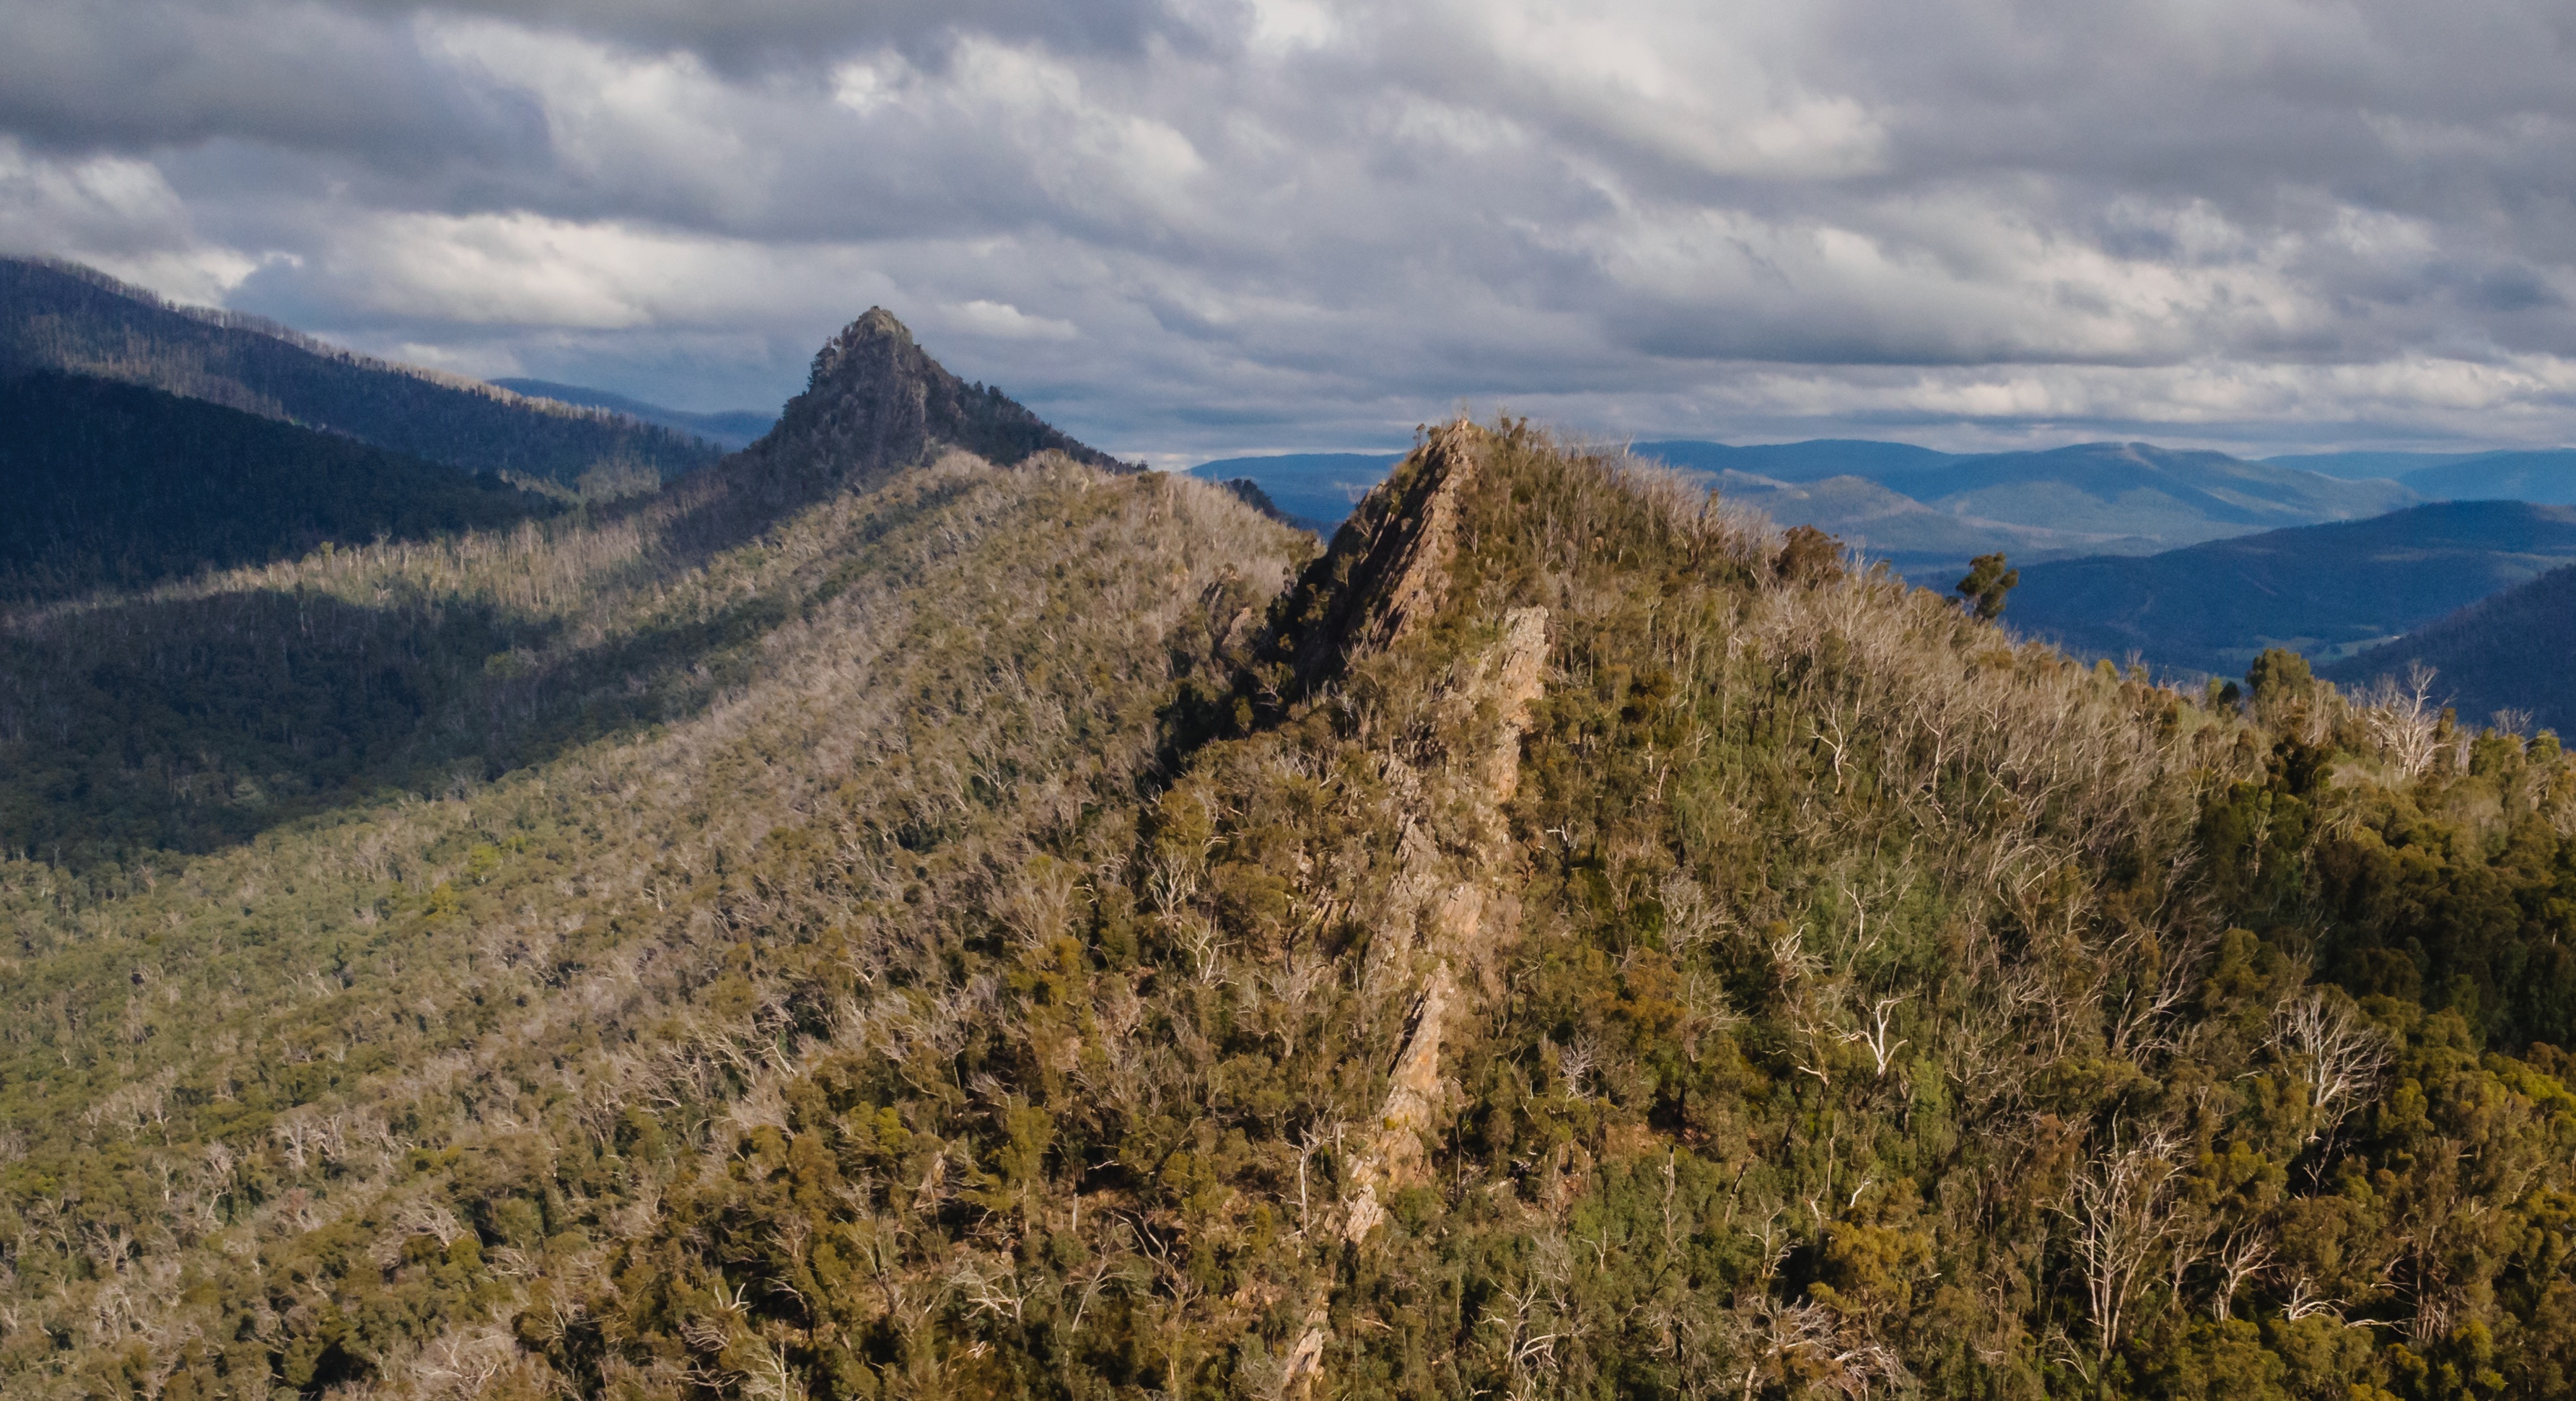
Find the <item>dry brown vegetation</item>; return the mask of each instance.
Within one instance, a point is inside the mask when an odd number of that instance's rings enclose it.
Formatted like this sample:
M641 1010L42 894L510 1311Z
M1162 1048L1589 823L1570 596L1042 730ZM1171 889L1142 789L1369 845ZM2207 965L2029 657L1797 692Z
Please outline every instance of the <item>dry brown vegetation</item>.
M437 795L341 807L190 861L79 874L23 861L0 869L16 928L0 1086L0 1358L11 1394L1188 1395L2558 1395L2576 1346L2569 1028L2576 776L2555 744L2344 698L2276 659L2257 669L2249 713L2071 661L1621 460L1509 425L1438 429L1292 586L1305 547L1215 487L1042 460L1008 472L963 459L849 484L751 538L677 497L509 537L361 552L208 585L541 619L516 667L618 693L626 677L566 664L629 640L657 709L498 776L476 766ZM504 674L470 694L495 725L560 701ZM113 607L19 619L43 636Z

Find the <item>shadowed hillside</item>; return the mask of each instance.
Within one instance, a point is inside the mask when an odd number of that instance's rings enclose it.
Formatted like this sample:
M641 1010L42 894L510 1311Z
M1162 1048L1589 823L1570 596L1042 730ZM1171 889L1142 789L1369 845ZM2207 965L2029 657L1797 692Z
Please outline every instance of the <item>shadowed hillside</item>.
M82 267L51 261L0 258L0 374L42 369L121 380L348 437L471 472L512 473L571 485L587 472L647 470L665 479L705 465L718 454L707 442L609 413L529 399L485 384L350 354L252 316L180 308Z
M0 486L10 506L0 517L0 604L60 597L101 587L132 588L219 567L286 559L320 547L499 527L554 511L553 504L486 475L477 477L345 439L126 384L41 373L0 380Z
M2266 532L2140 558L2081 559L2026 565L2008 613L2017 628L2084 654L2124 659L2133 651L2156 665L2235 677L2265 648L2290 648L2321 663L2407 631L2576 558L2576 508L2494 500L2420 506L2367 520Z
M2576 567L2562 566L2322 670L2324 675L2352 685L2403 680L2418 666L2432 668L2431 695L2473 721L2507 711L2520 712L2528 723L2576 735Z

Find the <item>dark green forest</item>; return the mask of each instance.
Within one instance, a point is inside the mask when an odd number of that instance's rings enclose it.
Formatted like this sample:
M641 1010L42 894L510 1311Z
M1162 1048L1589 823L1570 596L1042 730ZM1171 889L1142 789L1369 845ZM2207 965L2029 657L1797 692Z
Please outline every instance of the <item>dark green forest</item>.
M702 439L614 414L525 398L488 385L354 355L256 317L179 307L79 265L43 259L0 258L0 375L46 370L125 381L346 437L473 473L508 474L572 485L589 473L649 473L665 480L716 461L720 450Z
M0 618L0 823L0 1396L1215 1397L2558 1398L2576 1367L2576 759L2528 724L2465 724L2425 690L2343 690L2272 651L2236 686L2186 692L2069 656L1620 454L1574 450L1519 422L1434 428L1323 549L1214 483L1115 470L942 383L899 324L872 316L835 341L764 447L647 496L418 540L372 539Z
M552 512L554 505L488 474L473 476L357 442L116 381L38 373L0 380L0 486L11 506L0 518L0 605L58 599L102 588L137 589L200 572L295 557L320 548L496 528Z
M2494 499L2415 506L2374 518L2264 532L2151 555L2046 561L2025 567L2026 583L2012 598L2016 626L2081 654L2124 659L2135 652L2155 666L2237 677L2261 651L2276 647L2300 651L2321 664L2420 627L2576 559L2576 507ZM2472 712L2484 716L2506 701Z
M2329 675L2360 690L2384 678L2410 678L2418 666L2431 671L2431 693L2465 716L2518 712L2532 723L2565 731L2576 730L2576 668L2567 663L2576 653L2576 567L2561 567L2476 602L2393 641L2325 668Z

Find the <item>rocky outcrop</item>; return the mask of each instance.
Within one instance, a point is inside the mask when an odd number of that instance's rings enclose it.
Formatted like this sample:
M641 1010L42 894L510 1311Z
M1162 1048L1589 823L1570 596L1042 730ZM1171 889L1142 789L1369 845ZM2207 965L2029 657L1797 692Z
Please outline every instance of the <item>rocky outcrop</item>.
M1542 694L1548 651L1548 610L1531 606L1507 613L1496 637L1452 684L1445 700L1463 714L1491 713L1501 720L1480 745L1449 757L1445 774L1407 772L1398 781L1416 795L1397 848L1386 918L1386 938L1420 973L1420 991L1379 1111L1364 1135L1342 1206L1341 1239L1362 1249L1388 1216L1385 1203L1395 1191L1420 1180L1427 1167L1426 1139L1450 1094L1441 1054L1455 1019L1473 1013L1479 981L1464 975L1489 963L1517 919L1517 873L1502 809L1519 787L1521 743L1531 704ZM1479 433L1461 423L1435 432L1360 511L1365 530L1328 625L1306 641L1300 668L1319 674L1362 650L1397 646L1449 602L1463 496L1477 478ZM1320 1376L1329 1335L1323 1299L1318 1299L1280 1374L1282 1396L1304 1398ZM1445 852L1431 839L1435 789L1445 797L1452 848Z
M1356 546L1337 550L1319 614L1304 619L1294 645L1294 669L1302 685L1313 686L1354 653L1391 645L1446 598L1449 565L1455 546L1460 497L1475 479L1478 429L1462 421L1433 430L1422 445L1359 505L1346 529L1358 531Z
M787 404L775 429L728 463L728 469L745 477L797 482L816 477L837 485L864 481L925 461L935 444L963 450L1005 467L1049 451L1109 471L1134 471L1135 467L1073 440L994 387L965 382L934 360L890 311L873 307L823 347L815 358L807 390Z

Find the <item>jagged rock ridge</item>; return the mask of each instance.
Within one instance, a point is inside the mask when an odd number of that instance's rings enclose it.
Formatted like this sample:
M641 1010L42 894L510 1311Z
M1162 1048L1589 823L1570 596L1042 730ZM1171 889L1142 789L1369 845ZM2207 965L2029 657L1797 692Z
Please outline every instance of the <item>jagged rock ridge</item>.
M1045 452L1057 452L1076 462L1113 471L1133 471L1135 467L1072 439L996 388L963 381L932 358L893 314L875 306L835 337L817 353L806 391L787 403L777 427L738 456L736 468L754 475L819 475L839 483L859 482L926 460L935 444L957 448L1006 467Z

